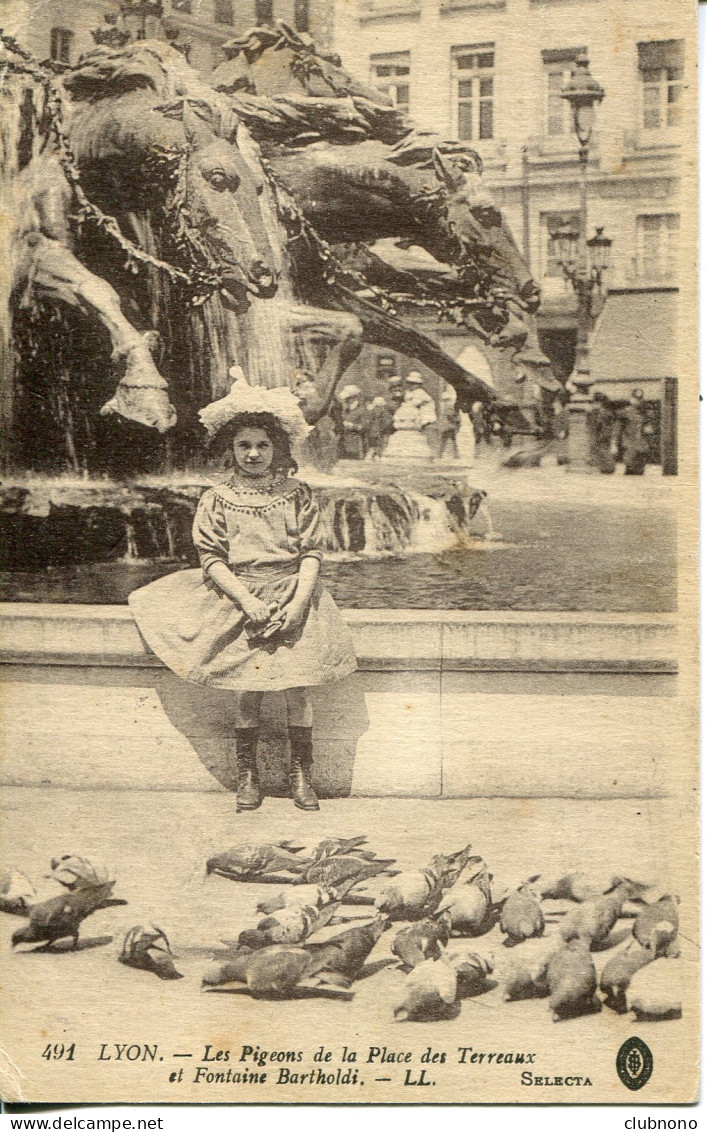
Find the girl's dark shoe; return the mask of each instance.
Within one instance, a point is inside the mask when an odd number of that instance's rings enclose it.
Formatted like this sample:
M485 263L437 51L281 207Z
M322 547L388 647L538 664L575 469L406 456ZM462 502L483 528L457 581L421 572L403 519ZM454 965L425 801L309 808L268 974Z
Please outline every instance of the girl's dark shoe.
M243 728L236 731L237 779L237 804L239 810L255 810L262 804L262 796L257 765L257 744L259 728Z
M305 727L289 727L289 733L291 750L289 780L290 791L296 807L309 811L319 810L319 802L311 782L312 750L312 729Z

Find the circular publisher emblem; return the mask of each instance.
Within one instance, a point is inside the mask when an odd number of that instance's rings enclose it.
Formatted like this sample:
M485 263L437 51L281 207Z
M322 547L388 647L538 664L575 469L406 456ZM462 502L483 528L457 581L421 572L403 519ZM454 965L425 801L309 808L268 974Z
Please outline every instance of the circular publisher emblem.
M653 1069L653 1056L651 1050L641 1038L635 1036L626 1040L619 1050L616 1061L617 1072L624 1085L631 1090L635 1091L641 1089L651 1077Z

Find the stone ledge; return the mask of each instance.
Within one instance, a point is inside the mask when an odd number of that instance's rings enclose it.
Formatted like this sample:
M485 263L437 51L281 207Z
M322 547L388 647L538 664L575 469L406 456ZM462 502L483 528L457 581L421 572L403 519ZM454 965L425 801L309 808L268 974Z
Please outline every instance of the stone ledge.
M676 623L673 614L630 614L502 611L346 610L342 613L352 632L362 671L440 671L676 673ZM0 663L116 667L162 667L161 661L149 651L139 635L130 609L124 606L96 606L8 603L0 605Z

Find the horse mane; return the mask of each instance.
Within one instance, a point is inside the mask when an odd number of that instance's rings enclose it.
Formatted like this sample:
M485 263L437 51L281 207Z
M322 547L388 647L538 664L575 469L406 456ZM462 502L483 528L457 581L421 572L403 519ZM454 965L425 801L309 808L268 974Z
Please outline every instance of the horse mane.
M222 49L228 59L234 58L243 53L248 63L256 62L266 49L273 48L277 50L289 47L297 53L305 53L329 63L335 68L343 70L340 56L336 52L324 50L316 44L310 35L294 31L284 20L276 20L274 26L258 25L251 28L242 35L224 43Z
M213 72L211 80L214 89L228 96L234 108L258 141L279 143L296 149L320 141L343 145L376 140L387 147L385 159L395 165L425 169L431 168L435 149L451 158L461 168L481 172L482 164L478 154L463 142L445 139L432 131L422 129L373 87L353 78L343 67L339 56L318 47L309 35L294 32L284 21L276 21L275 26L257 26L222 46L228 60ZM267 51L279 52L288 49L292 53L293 91L274 95L258 88L258 69L253 67Z
M132 43L117 49L102 45L83 56L77 66L63 76L63 86L72 97L73 120L71 127L72 142L78 157L99 160L115 148L120 152L129 146L134 135L143 127L140 122L115 112L120 99L127 95L144 93L148 104L166 118L179 119L187 107L217 135L233 140L234 122L229 102L221 93L208 86L175 48L161 41L151 40ZM155 157L162 147L156 146Z
M90 101L116 97L138 90L151 90L161 99L172 99L181 94L187 95L198 79L181 54L168 44L157 41L140 41L115 49L102 45L88 52L71 71L64 75L63 84L77 101Z

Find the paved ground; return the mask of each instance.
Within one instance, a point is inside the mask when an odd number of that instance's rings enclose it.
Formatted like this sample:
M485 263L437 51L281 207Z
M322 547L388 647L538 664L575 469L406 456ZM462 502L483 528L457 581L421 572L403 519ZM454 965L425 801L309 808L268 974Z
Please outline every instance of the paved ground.
M403 975L389 960L391 932L384 934L371 958L376 972L357 983L353 1002L313 1000L265 1004L240 995L202 993L201 976L218 944L249 925L257 898L278 891L203 875L206 857L233 844L291 838L312 844L322 836L366 833L379 854L395 857L402 868L426 863L433 852L470 844L487 859L497 884L577 864L656 879L672 892L682 884L670 870L676 834L684 817L669 802L641 801L355 799L327 802L318 815L304 815L283 799L269 800L256 814L236 815L233 795L46 790L19 788L2 792L8 861L53 894L56 886L41 879L53 854L72 851L106 862L118 878L116 891L129 905L104 911L87 921L80 950L55 954L9 953L9 938L19 920L0 916L5 967L5 1024L4 1053L5 1092L32 1100L256 1101L275 1100L508 1100L554 1102L560 1099L628 1101L614 1069L617 1051L627 1036L641 1034L653 1051L656 1070L640 1101L688 1100L691 1090L678 1082L695 1059L693 1018L649 1024L607 1011L553 1025L544 1000L504 1004L499 986L465 1003L454 1020L422 1024L394 1023L392 1011L401 994ZM333 1051L327 1072L351 1066L341 1060L343 1047L357 1050L360 1085L277 1084L282 1065L266 1062L267 1084L192 1083L206 1044L230 1051L231 1069L259 1068L238 1060L243 1044L267 1050L302 1050L302 1062L288 1068L309 1074L319 1045ZM121 966L115 960L126 928L152 920L168 933L184 979L171 983ZM589 1077L593 1086L524 1085L521 1076L528 1063L460 1064L460 1046L476 1050L536 1054L531 1075ZM682 947L690 982L697 977L695 910L683 899ZM117 1060L115 1044L158 1043L157 1062ZM478 951L495 956L497 973L509 957L496 930L478 940ZM370 1046L412 1055L408 1063L367 1062ZM41 1059L46 1047L76 1042L73 1061ZM403 1084L407 1068L415 1081L426 1063L429 1088ZM624 920L611 940L617 947L631 926ZM445 1063L432 1061L434 1051L446 1053ZM600 969L609 951L595 956ZM168 1079L183 1068L181 1083Z

